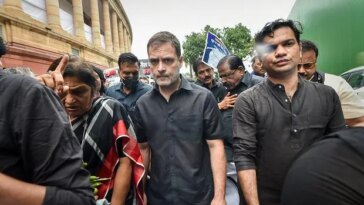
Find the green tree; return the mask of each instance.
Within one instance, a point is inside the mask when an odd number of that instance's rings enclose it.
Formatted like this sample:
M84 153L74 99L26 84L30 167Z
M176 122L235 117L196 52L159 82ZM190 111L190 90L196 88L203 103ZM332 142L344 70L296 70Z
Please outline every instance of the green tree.
M253 43L251 34L249 29L241 24L241 22L234 27L233 28L227 27L226 26L223 30L223 37L222 39L225 45L229 50L231 53L243 58L250 54L253 48Z
M211 32L218 36L224 43L230 52L237 55L242 58L246 57L252 50L253 45L250 30L244 26L240 23L233 28L227 27L221 29L212 27L208 25L199 33L194 32L186 36L186 40L182 45L184 52L184 59L187 65L192 65L193 63L198 57L203 55L205 45L206 37L207 32Z

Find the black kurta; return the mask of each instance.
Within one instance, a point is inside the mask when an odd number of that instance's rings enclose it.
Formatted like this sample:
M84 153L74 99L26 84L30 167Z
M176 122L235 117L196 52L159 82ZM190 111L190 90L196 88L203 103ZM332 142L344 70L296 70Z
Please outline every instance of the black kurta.
M287 96L283 85L278 84L274 84L268 80L251 88L240 94L235 105L233 116L233 132L234 160L236 164L237 170L256 169L257 173L257 177L258 193L261 204L279 204L281 191L286 174L289 166L295 157L305 148L324 135L345 127L343 116L339 99L335 91L330 87L300 79L297 90L294 95L291 103Z

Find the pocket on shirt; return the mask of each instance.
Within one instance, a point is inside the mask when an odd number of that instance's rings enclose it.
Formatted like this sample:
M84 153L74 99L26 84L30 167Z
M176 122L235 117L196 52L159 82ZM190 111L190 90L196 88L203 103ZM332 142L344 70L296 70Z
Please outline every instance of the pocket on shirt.
M180 115L175 119L176 127L176 131L181 140L200 141L201 141L203 133L203 122L202 117L196 114L188 114L184 115Z

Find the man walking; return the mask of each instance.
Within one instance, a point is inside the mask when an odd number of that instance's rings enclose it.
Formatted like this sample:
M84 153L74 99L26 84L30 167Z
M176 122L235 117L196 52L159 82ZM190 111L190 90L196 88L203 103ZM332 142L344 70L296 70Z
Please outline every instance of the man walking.
M267 80L243 92L238 98L234 108L233 119L234 159L237 169L240 186L243 191L245 199L248 205L267 204L271 205L280 204L280 197L284 179L291 163L296 156L304 149L322 136L345 127L343 116L338 96L332 88L319 84L310 82L299 78L296 65L300 62L300 32L294 21L278 19L265 25L261 31L256 34L255 41L259 56L268 75Z
M180 73L183 59L181 55L181 48L179 40L172 34L168 32L159 32L152 36L147 45L148 55L152 73L157 86L150 92L142 96L137 103L135 113L135 125L136 133L146 169L151 165L149 185L147 189L148 204L153 205L167 204L172 205L186 204L213 205L225 205L225 195L226 163L222 138L220 113L215 99L211 92L204 88L188 82Z

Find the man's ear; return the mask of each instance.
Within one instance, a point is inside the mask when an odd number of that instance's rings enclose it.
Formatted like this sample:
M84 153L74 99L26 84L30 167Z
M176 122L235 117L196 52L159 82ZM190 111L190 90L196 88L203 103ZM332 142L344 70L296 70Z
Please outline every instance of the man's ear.
M302 59L302 43L300 41L299 46L299 50L300 54L298 55L300 55L300 59Z

